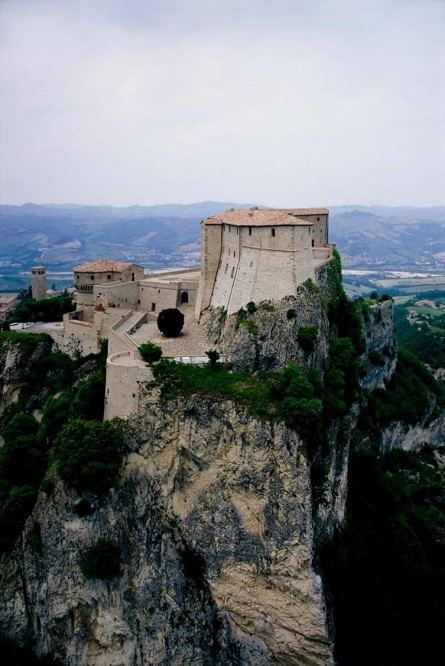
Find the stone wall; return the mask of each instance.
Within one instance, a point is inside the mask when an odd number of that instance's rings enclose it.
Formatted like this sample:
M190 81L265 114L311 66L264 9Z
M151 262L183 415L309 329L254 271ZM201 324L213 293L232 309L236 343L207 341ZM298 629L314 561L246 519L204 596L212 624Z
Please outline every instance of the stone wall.
M222 250L221 238L222 236L222 229L220 225L207 225L202 222L201 231L201 278L199 284L195 310L196 318L199 320L202 311L210 305L214 284L220 261Z
M140 393L141 387L153 380L153 375L151 369L134 353L130 351L121 351L112 355L107 358L105 399L104 420L111 419L115 417L126 418L137 411L139 403Z
M230 225L223 225L221 259L211 299L211 306L216 307L224 307L229 313L236 312L249 301L258 302L269 299L275 301L295 293L296 286L309 278L314 279L314 262L311 241L311 227L303 225L268 227L238 227Z
M96 285L93 290L94 296L93 300L95 305L101 303L106 308L138 309L138 282L116 282L112 284Z

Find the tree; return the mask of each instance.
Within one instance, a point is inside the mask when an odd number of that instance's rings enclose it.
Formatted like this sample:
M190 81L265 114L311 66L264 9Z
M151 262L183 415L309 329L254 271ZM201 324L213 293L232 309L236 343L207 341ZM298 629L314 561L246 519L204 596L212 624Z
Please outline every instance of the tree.
M161 358L162 354L162 348L158 345L155 344L150 341L145 342L147 343L142 343L139 347L139 351L143 359L149 364L157 361Z
M184 315L176 308L169 308L161 311L158 316L157 321L158 329L167 337L178 337L184 325Z
M63 427L56 439L53 453L59 473L69 486L81 491L88 490L98 493L106 492L115 482L121 463L123 441L122 434L114 424L108 421L102 422L77 419L70 422Z

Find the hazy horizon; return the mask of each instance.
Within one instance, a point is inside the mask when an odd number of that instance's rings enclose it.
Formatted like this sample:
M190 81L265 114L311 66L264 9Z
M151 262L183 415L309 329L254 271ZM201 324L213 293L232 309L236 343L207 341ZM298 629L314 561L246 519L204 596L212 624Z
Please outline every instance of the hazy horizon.
M136 3L125 0L2 0L0 7L0 204L103 205L118 207L236 201L275 207L392 206L433 207L445 204L445 86L444 63L445 3L440 0L193 0L148 0Z

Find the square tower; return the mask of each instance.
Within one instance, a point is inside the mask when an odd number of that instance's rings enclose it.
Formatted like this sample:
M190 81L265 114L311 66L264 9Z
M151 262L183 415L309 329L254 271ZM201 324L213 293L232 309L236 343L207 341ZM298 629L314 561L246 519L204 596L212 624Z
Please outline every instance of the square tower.
M36 300L41 300L47 298L46 275L46 268L43 266L36 266L31 268L31 280L32 298Z

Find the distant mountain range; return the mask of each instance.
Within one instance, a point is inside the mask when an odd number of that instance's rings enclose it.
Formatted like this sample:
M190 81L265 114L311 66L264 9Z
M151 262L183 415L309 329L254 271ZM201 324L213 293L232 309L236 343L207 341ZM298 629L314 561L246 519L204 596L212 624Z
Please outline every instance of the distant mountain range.
M200 220L229 208L247 208L253 205L248 203L218 202L207 201L193 204L172 204L118 208L105 206L59 205L38 205L30 203L20 206L0 205L0 289L16 289L28 285L30 266L42 263L47 267L50 281L70 283L72 267L83 262L105 257L138 263L150 270L180 266L197 266L200 260ZM445 274L445 206L427 208L371 206L330 206L330 240L336 244L341 255L344 268L362 270L373 269L383 270L426 271Z

